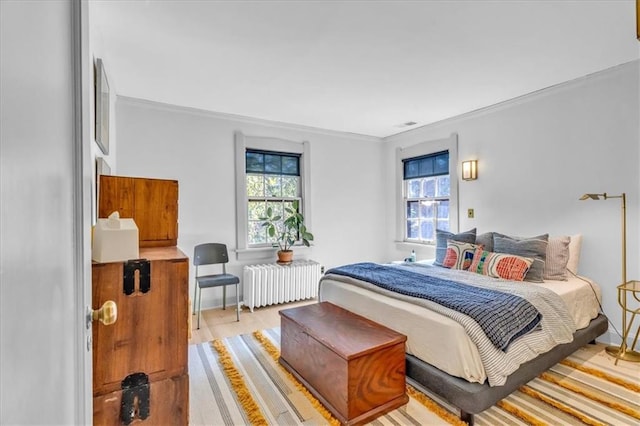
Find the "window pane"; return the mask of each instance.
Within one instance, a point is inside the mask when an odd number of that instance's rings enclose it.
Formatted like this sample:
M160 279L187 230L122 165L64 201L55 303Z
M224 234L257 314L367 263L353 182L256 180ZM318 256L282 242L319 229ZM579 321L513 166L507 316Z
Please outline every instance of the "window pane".
M266 203L263 201L249 201L248 206L248 220L258 220L266 215Z
M282 195L281 176L277 175L265 175L265 197L281 197Z
M246 152L246 172L255 172L260 173L264 172L264 154L251 152Z
M419 175L419 162L417 161L406 161L404 164L404 175L405 179L411 178Z
M281 157L280 155L264 154L265 169L265 173L272 173L281 174L282 170Z
M407 197L410 198L416 198L420 197L420 192L421 180L419 179L412 179L407 181Z
M282 197L298 197L299 193L298 189L299 187L298 183L299 183L299 176L282 176Z
M299 176L299 157L294 157L282 156L282 173L288 175L294 175Z
M438 211L437 216L439 220L446 219L448 220L449 216L449 201L443 201L445 200L438 202L438 208L437 206Z
M412 239L416 239L420 236L418 236L419 224L418 220L407 220L407 238Z
M250 197L264 197L264 180L263 175L246 175L247 195Z
M435 197L436 189L435 190L436 184L435 178L425 178L423 179L422 180L422 190L423 192L421 196L430 198Z
M431 240L431 241L435 239L434 235L435 235L434 223L430 220L426 220L428 221L423 221L421 222L420 231L420 238L423 240Z
M410 201L412 202L407 202L407 218L418 218L419 208L419 203L416 201Z
M266 235L266 228L262 227L260 222L253 221L249 221L248 226L248 232L249 236L248 241L249 244L263 244L267 242Z
M434 203L430 201L421 201L420 204L420 217L421 219L428 218L433 219L434 215Z
M266 237L268 243L277 243L278 241L278 237L281 233L283 229L283 221L279 221L276 225L276 231L275 235L271 238L267 233Z
M273 216L274 216L278 215L282 217L283 215L283 205L281 201L268 201L266 204L267 209L270 208L273 210Z
M290 215L287 211L286 209L293 209L293 202L291 201L286 201L282 204L284 204L284 219L288 218Z
M420 176L428 176L433 175L434 171L434 159L430 157L429 158L425 158L421 160L420 161Z
M438 229L445 231L450 231L450 226L449 219L447 218L445 219L438 219L437 226Z
M449 172L448 167L449 169L449 157L448 153L446 154L442 154L435 157L434 162L434 173L437 174L448 174Z
M436 178L438 182L438 186L437 184L438 189L436 197L437 196L449 196L450 194L450 179L449 175L445 175L447 176L440 176Z

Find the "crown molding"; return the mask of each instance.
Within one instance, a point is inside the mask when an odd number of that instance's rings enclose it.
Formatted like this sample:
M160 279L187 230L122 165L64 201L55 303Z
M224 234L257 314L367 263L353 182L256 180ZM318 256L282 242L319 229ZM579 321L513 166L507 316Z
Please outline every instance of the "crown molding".
M144 106L160 110L184 113L223 120L232 121L248 124L257 125L293 131L297 131L328 136L346 138L369 142L381 143L383 139L379 137L354 133L331 130L296 124L269 120L227 113L212 111L196 108L182 106L126 96L116 95L116 102L121 102L131 105Z

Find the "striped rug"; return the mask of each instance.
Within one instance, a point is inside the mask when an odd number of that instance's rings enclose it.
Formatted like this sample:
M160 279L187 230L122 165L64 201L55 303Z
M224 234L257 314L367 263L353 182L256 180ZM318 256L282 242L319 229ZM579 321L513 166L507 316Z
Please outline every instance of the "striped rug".
M276 328L189 346L190 401L190 425L238 425L253 424L284 425L312 425L337 424L328 411L296 380L278 364L280 333L280 328ZM494 406L475 417L476 425L635 425L640 424L640 365L621 361L616 367L601 345L588 345L578 351ZM457 410L439 398L427 392L421 392L408 384L410 400L407 405L373 421L372 425L430 425L463 424L457 417Z

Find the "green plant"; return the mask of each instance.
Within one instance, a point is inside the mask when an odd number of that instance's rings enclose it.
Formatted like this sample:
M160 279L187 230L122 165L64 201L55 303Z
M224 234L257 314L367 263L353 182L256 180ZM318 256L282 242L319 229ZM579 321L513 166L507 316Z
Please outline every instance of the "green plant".
M273 208L267 207L266 216L259 218L263 221L262 226L266 228L268 236L272 238L276 237L277 244L273 243L282 251L289 251L296 241L301 240L304 245L308 247L314 238L313 234L308 231L304 223L304 216L298 211L299 203L296 199L290 207L285 207L285 215L286 219L282 221L282 215L274 215Z

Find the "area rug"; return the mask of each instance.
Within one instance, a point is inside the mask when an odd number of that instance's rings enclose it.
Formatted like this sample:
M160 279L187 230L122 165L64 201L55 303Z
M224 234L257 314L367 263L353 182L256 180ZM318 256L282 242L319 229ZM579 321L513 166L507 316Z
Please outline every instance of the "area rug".
M323 406L292 376L278 364L280 333L279 327L195 345L189 346L190 402L190 425L312 425L339 424ZM491 408L475 416L476 425L632 425L640 423L640 365L620 361L615 367L612 359L604 351L602 345L587 345ZM410 399L408 404L372 421L372 425L465 425L458 418L457 410L433 394L419 390L409 382L407 388Z

